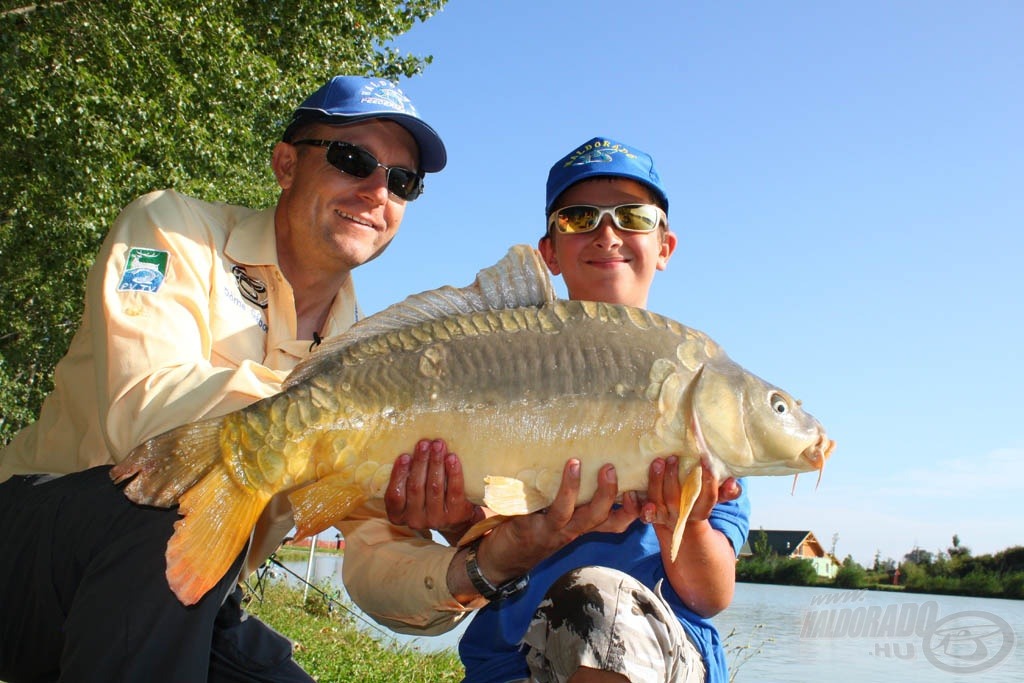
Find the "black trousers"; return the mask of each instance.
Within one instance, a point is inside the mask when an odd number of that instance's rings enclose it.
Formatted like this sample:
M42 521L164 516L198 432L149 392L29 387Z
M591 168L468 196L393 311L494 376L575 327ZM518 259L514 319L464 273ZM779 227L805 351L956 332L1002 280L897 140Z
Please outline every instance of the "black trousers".
M242 612L237 578L242 556L216 586L196 604L185 608L166 583L164 551L177 517L176 509L164 510L135 505L109 480L109 467L100 467L50 480L33 477L14 477L0 485L0 682L23 683L51 681L196 683L313 681L291 658L291 643L258 620Z

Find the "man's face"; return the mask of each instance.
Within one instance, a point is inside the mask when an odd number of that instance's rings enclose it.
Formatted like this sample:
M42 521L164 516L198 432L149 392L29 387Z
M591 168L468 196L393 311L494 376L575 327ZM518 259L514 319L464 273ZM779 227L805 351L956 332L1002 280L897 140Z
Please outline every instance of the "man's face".
M381 252L397 233L407 202L387 192L385 170L379 167L365 179L344 173L327 162L325 147L279 143L274 152L273 166L282 190L276 217L279 260L287 275L287 264L332 272L349 270L370 260ZM343 126L315 124L299 132L298 139L339 140L359 146L371 153L381 164L416 170L418 166L418 148L412 136L400 125L391 121L375 119Z
M577 234L562 234L555 232L542 238L538 246L552 273L563 277L571 299L600 301L646 307L649 290L656 271L665 268L676 244L676 238L673 233L660 229L645 233L630 232L617 229L610 215L605 215L596 229L590 232ZM581 181L569 188L560 198L555 208L580 204L600 206L612 206L631 203L655 204L649 188L638 182L623 178L603 177Z

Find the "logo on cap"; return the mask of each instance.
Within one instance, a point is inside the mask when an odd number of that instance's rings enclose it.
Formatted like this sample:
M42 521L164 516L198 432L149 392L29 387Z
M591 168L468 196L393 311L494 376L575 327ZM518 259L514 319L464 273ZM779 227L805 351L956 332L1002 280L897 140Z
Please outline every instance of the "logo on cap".
M622 145L608 141L598 141L593 144L589 144L567 156L565 166L580 166L592 163L609 163L614 162L613 154L621 154L630 160L638 157Z
M417 116L416 110L409 99L393 82L385 80L367 82L361 92L361 103L383 106L399 112Z
M637 159L636 155L629 151L628 148L619 143L608 140L596 140L592 143L586 144L578 150L565 157L565 166L585 166L589 164L609 164L615 161L612 155L620 154L629 159Z

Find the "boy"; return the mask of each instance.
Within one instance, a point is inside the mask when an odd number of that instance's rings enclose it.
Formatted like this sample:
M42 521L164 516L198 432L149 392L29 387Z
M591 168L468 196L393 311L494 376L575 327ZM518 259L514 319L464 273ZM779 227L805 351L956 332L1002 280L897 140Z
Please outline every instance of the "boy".
M352 599L380 622L400 632L435 634L451 628L468 610L480 609L459 643L467 681L728 681L724 653L716 631L707 619L730 604L735 582L735 558L749 531L749 504L737 481L718 482L705 470L702 494L689 517L677 561L668 560L679 492L677 458L653 461L646 499L628 492L621 507L612 505L618 492L613 468L607 465L599 474L598 491L588 504L575 507L579 478L578 461L568 460L558 497L546 511L509 519L478 542L461 549L443 547L409 530L437 529L451 540L484 514L465 500L458 460L440 441L421 441L412 455L397 460L385 500L390 526L382 519L339 523L348 548L343 574ZM558 161L548 175L546 208L547 230L537 246L552 273L564 277L570 297L645 307L655 273L666 267L678 241L667 225L668 199L649 154L606 138L593 138Z

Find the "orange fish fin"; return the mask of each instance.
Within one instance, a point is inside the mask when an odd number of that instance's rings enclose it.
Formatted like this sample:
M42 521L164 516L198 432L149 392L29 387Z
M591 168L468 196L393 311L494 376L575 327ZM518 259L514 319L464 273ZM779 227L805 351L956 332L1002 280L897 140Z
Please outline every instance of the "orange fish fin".
M350 475L333 474L322 478L311 484L290 493L288 497L292 505L297 532L296 538L304 538L329 527L335 522L345 518L368 499L366 492L360 487L352 485Z
M504 515L492 515L471 526L459 540L457 546L462 547L470 543L483 536L494 528L510 518Z
M194 604L221 579L241 552L270 496L253 490L240 488L224 468L216 468L180 497L179 512L183 516L175 524L175 530L167 546L166 554L168 583L181 602L186 605Z
M543 508L550 503L550 499L546 497L534 488L528 486L519 478L491 475L484 478L484 494L483 499L484 505L500 515L511 516L530 513Z
M702 490L702 480L703 472L701 467L698 463L691 468L682 484L679 506L679 515L673 532L670 559L674 562L677 556L682 540L686 522L693 507Z
M116 483L131 479L123 492L136 503L160 507L169 507L175 504L183 493L206 475L220 459L220 436L225 418L219 417L192 423L168 431L149 440L134 449L125 460L113 467L110 473L112 480Z

